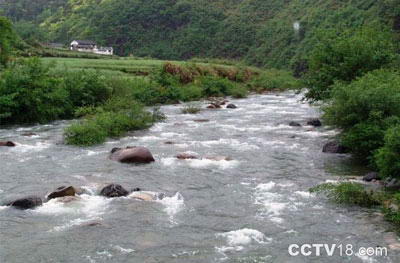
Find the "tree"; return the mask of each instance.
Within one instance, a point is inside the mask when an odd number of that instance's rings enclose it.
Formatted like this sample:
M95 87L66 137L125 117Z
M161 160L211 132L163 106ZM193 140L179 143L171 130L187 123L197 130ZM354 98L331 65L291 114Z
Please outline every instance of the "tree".
M0 17L0 65L1 65L5 66L8 61L10 54L11 50L11 46L13 42L15 39L15 35L13 31L11 22L6 18L4 17Z
M395 49L392 37L390 32L377 28L365 27L360 30L354 31L347 31L340 33L336 31L326 31L321 34L320 42L313 51L310 56L309 63L309 70L305 77L305 84L308 89L306 96L310 101L328 100L332 95L332 87L335 82L341 82L348 83L370 71L381 68L393 62L395 55Z

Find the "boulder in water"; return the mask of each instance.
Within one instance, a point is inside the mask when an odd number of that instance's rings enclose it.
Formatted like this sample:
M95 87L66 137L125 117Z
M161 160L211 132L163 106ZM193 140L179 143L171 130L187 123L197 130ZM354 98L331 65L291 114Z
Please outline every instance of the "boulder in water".
M209 109L216 109L221 108L221 106L217 104L211 104L206 107Z
M365 181L369 182L375 180L380 180L379 174L376 172L370 172L366 174L362 179Z
M126 196L130 193L120 185L118 184L110 184L102 189L100 193L100 195L110 198L115 197L119 197Z
M229 104L225 107L231 109L235 109L238 107L234 104Z
M293 121L292 120L289 124L289 126L296 127L301 127L302 126L299 122Z
M133 198L145 201L152 201L156 199L154 195L148 193L142 192L135 192L130 195L130 197L134 197Z
M118 161L124 163L150 163L155 161L155 160L151 153L147 148L143 147L129 147L129 146L123 149L121 148L114 148L112 149L110 159L116 161Z
M56 198L56 201L59 202L66 204L69 203L73 202L78 201L81 199L79 196L66 196L62 197Z
M181 159L179 160L192 159L199 159L198 156L194 155L195 154L185 153L181 153L177 155L176 154L176 158Z
M48 200L61 197L70 196L75 196L76 192L75 188L72 186L62 186L58 188L54 191L55 192L50 193L47 197Z
M312 125L310 126L318 127L322 126L322 124L320 120L316 118L312 118L314 119L310 119L307 121L307 125Z
M43 203L41 198L36 196L29 196L27 197L21 198L11 202L6 205L11 206L12 206L18 209L26 210L27 209L31 209L42 205L42 203Z
M335 153L339 154L346 153L347 151L347 149L343 146L339 144L341 143L334 141L332 141L327 143L323 146L323 150L321 150L325 153Z
M225 156L207 156L204 158L208 160L219 161L231 161L232 159L232 158Z
M10 141L0 141L0 146L11 147L15 147L16 145L14 142Z

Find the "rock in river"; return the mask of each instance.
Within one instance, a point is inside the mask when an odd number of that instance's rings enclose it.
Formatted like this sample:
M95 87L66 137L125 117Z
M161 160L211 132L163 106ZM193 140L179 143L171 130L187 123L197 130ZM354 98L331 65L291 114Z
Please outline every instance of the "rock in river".
M117 197L126 196L130 193L120 185L118 184L110 184L102 189L100 193L100 195L111 198L113 197Z
M370 172L366 174L362 179L365 181L369 182L373 180L379 180L380 178L378 173L376 172Z
M0 141L0 146L13 147L17 146L16 145L14 142L10 141Z
M322 126L322 124L320 120L316 118L312 119L310 119L307 121L307 125L312 125L310 126L318 127Z
M321 150L325 153L336 153L340 154L348 152L347 151L347 149L339 143L335 141L332 141L327 143L323 146L323 150Z
M289 124L289 126L296 127L301 127L302 126L299 122L293 121L292 120Z
M193 154L187 153L181 153L177 155L176 154L176 158L181 160L190 159L199 159L199 157Z
M110 159L124 163L150 163L155 161L155 160L151 153L147 148L143 147L129 147L129 146L123 149L121 148L116 148L112 149Z
M62 187L58 187L54 192L50 193L47 197L48 200L61 197L68 196L75 196L76 192L75 188L72 186L60 186Z
M34 196L28 196L30 197L21 198L11 202L6 205L11 206L12 206L19 209L26 210L24 209L29 209L42 205L42 200L40 197Z
M238 107L234 104L229 104L225 107L231 109L235 109Z

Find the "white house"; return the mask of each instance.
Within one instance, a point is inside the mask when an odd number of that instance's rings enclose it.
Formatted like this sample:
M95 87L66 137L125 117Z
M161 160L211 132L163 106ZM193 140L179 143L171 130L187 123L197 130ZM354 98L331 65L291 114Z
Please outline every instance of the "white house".
M84 40L75 40L71 42L70 46L70 50L81 52L86 52L98 54L107 55L113 55L113 48L111 47L97 47L96 43L94 41Z

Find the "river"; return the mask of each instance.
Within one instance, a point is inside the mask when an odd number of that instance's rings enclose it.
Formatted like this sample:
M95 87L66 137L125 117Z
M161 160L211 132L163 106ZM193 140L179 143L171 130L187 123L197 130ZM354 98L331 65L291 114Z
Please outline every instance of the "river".
M391 226L383 221L378 211L334 204L322 196L310 194L307 189L318 184L349 175L360 175L363 171L353 166L348 155L322 154L322 146L336 132L325 127L289 127L289 121L298 121L304 124L308 118L320 116L318 110L300 101L301 95L289 93L253 95L246 99L232 100L238 109L205 110L195 115L181 113L182 105L168 105L161 108L168 118L148 130L131 133L119 140L114 139L95 147L80 148L62 145L62 130L70 122L61 121L46 125L0 129L0 139L18 142L17 147L0 149L0 202L31 194L43 196L61 185L81 186L85 191L80 200L68 203L58 202L54 199L35 209L26 211L0 206L0 262L66 262L70 263L93 262L304 262L400 262L400 251L390 250L387 257L368 257L355 253L350 256L335 254L331 257L313 255L309 257L288 255L289 244L350 244L355 247L387 247L386 235ZM146 165L121 164L108 159L110 149L129 145L146 146L153 154L157 162ZM142 201L127 197L108 199L98 196L100 188L108 183L118 183L128 189L139 187L145 190L164 193L166 197L156 201ZM228 156L233 160L179 160L174 157L181 152L190 152L202 156ZM209 119L209 122L196 122L195 119ZM168 140L175 144L165 144Z

